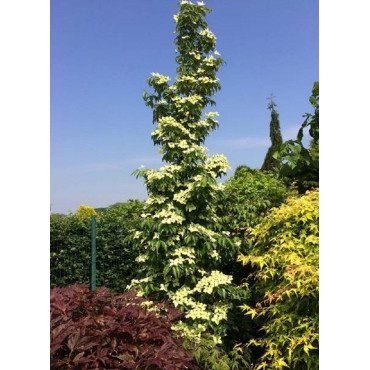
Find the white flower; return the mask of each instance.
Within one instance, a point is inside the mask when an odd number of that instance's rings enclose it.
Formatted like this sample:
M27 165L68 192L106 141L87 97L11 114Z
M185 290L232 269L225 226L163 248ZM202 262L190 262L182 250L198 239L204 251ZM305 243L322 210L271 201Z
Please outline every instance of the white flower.
M207 66L213 66L215 61L216 61L216 57L215 59L214 56L210 55L212 56L210 56L206 58L204 58L204 61Z
M210 117L211 118L212 117L219 116L219 113L217 112L209 112L205 114L206 117Z
M220 336L217 336L213 335L212 338L215 344L222 344L222 341Z
M195 258L195 253L193 249L188 247L181 247L172 252L171 255L175 256L179 256L183 255L188 257L191 258Z
M217 305L215 306L214 307L214 313L211 319L211 321L216 322L214 323L219 324L220 321L228 319L227 318L227 310L230 308L226 305L223 306Z
M168 289L168 284L160 284L160 290L167 291Z
M210 39L216 40L216 38L214 34L207 28L199 32L200 35L205 36Z
M144 254L145 255L139 255L135 260L135 261L140 263L141 262L146 262L144 261L148 260L148 256Z
M179 257L174 259L170 259L169 261L171 266L183 265L186 261L187 262L190 264L194 264L195 262L195 260L191 258L184 258L181 256Z
M199 280L196 286L193 290L195 292L204 292L210 294L211 294L214 288L221 285L225 285L230 284L232 280L232 276L223 274L222 272L215 270L214 269L209 276L206 276Z
M133 239L137 239L141 237L140 236L142 235L142 232L138 231L136 231L133 237Z
M207 311L206 308L207 308L206 304L202 303L195 303L193 306L193 307L186 315L187 318L198 319L209 320L211 316L211 312Z
M169 76L165 76L155 72L152 72L151 74L152 76L157 78L157 83L160 84L166 83L166 82L170 80L170 77Z
M208 158L207 169L211 170L217 170L217 172L226 172L226 170L230 168L230 166L225 156L220 154L216 154Z

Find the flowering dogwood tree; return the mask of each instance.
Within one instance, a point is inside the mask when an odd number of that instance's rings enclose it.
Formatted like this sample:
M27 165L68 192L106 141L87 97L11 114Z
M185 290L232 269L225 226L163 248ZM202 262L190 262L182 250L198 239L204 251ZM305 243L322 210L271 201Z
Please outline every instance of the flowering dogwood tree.
M160 146L160 152L166 165L157 170L138 169L134 173L139 177L143 177L148 191L148 198L141 228L132 234L132 240L146 251L136 259L141 263L142 278L132 281L132 286L140 289L143 295L159 299L168 298L185 312L185 320L176 326L192 338L200 338L203 332L210 332L219 343L226 329L225 325L230 299L235 292L232 283L232 277L220 271L223 263L235 258L239 242L237 238L231 238L227 232L222 230L221 220L217 214L217 205L223 196L222 187L215 180L227 172L229 165L224 155L209 156L203 144L207 135L218 127L217 112L202 113L206 107L215 105L212 96L221 88L216 73L224 62L215 48L216 37L208 28L204 18L211 9L205 7L203 2L181 1L179 11L174 17L176 24L177 77L171 85L169 77L153 72L147 83L155 91L151 94L144 92L143 96L146 103L153 111L153 123L158 124L152 133L154 144Z

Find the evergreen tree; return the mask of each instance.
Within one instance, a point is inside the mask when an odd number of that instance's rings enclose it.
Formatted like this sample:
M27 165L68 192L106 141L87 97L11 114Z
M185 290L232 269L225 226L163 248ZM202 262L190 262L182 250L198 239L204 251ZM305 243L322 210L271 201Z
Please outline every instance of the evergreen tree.
M277 106L273 100L272 94L269 98L268 108L271 112L270 131L271 146L269 148L265 157L261 170L266 171L273 172L277 172L279 167L279 160L273 157L274 153L278 151L282 143L282 137L280 129L279 115L275 108Z
M298 191L302 194L311 189L319 187L319 82L315 81L313 86L311 95L309 100L314 110L313 114L307 113L304 115L305 119L298 132L296 140L289 140L283 143L279 152L274 154L274 157L280 161L279 177L285 181L289 185L294 184ZM307 127L310 138L310 142L309 149L305 147L302 142L305 128Z
M157 170L138 169L134 174L144 178L148 193L148 197L141 227L132 234L132 241L144 247L145 253L137 259L141 264L140 279L132 281L132 286L139 289L140 293L155 299L171 299L174 305L186 312L185 320L176 327L194 339L201 337L202 333L210 332L217 343L226 332L226 320L231 299L235 296L235 289L232 283L232 277L221 272L222 264L234 260L240 243L237 238L230 238L228 231L223 231L221 217L216 213L223 196L222 185L217 184L216 179L225 174L229 165L224 155L207 156L207 149L202 144L208 134L218 127L217 112L202 113L203 109L216 104L211 97L221 88L216 73L224 62L215 48L216 38L203 18L212 10L200 2L181 1L179 11L174 17L176 24L177 77L173 84L169 84L170 78L155 72L147 81L155 93L144 92L143 96L147 106L153 109L153 122L158 124L152 133L153 144L161 146L159 151L167 164Z

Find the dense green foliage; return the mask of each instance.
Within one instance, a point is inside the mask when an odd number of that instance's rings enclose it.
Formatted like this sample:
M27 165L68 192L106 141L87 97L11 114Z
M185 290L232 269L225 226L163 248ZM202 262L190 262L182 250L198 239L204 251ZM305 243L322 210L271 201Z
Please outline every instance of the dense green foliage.
M237 168L234 175L225 183L225 198L220 207L222 211L224 227L233 235L240 237L242 241L240 248L240 252L248 254L253 246L251 238L244 238L244 234L249 227L254 227L264 219L271 208L280 206L292 192L287 188L283 182L275 178L272 174L249 168L244 165ZM238 307L246 300L235 302L235 307L229 311L228 323L229 325L228 335L225 339L225 344L230 352L234 344L241 343L245 343L259 335L259 327L247 317L245 317ZM226 274L232 275L234 283L238 284L242 284L246 274L250 274L255 270L250 265L247 269L233 260L228 264L225 260L222 266L222 271ZM249 288L245 286L240 287L249 298L250 295ZM258 357L258 351L253 350L251 354L253 361Z
M50 217L50 281L51 287L64 286L71 284L88 284L90 275L91 223L86 220L80 219L74 215L63 216L51 214Z
M285 180L288 184L295 184L299 192L303 194L306 190L314 188L319 186L319 83L317 80L314 84L309 100L314 109L314 114L308 113L304 115L305 119L298 133L296 140L289 140L284 142L280 150L273 155L281 162L280 173L280 177ZM310 148L305 148L302 142L303 136L303 129L309 128L309 134L311 138L310 144Z
M270 214L258 225L254 228L249 229L249 235L253 240L254 249L247 255L240 255L239 260L244 264L250 264L257 269L249 278L253 286L254 296L254 301L242 306L245 311L261 325L265 334L261 338L250 340L248 345L262 347L265 351L259 361L259 368L267 368L280 369L287 367L294 369L318 369L319 315L319 190L314 190L301 197L288 199L288 203L272 210Z
M279 150L283 142L280 128L279 115L275 108L276 105L271 96L269 99L268 109L271 111L270 132L271 145L268 150L261 168L262 171L266 171L275 173L278 171L280 163L279 160L273 157L274 153Z
M217 370L227 370L250 369L250 357L248 348L238 345L229 350L223 348L215 345L213 338L211 335L204 334L198 343L194 347L188 345L186 340L184 344L186 348L190 349L195 361L200 365L202 369Z
M246 166L239 166L232 177L225 183L225 194L226 198L223 203L224 217L224 221L230 231L239 235L243 236L245 229L256 225L265 217L267 213L272 207L276 207L283 203L288 196L291 195L291 191L287 188L283 182L277 179L272 175L258 170L252 169Z
M94 292L90 291L87 285L76 285L66 288L55 288L51 290L50 299L50 337L51 369L60 370L75 369L79 370L96 369L150 369L154 370L191 369L199 369L189 352L182 347L182 339L172 331L171 327L181 315L180 311L169 307L164 303L154 304L136 296L136 292L131 292L117 295L112 293L105 287L100 287Z
M101 211L97 217L97 286L104 285L117 291L123 291L135 275L137 264L135 260L140 253L140 249L136 249L123 241L131 229L135 228L140 221L140 217L143 207L142 202L136 200L117 204ZM83 217L73 214L63 217L52 214L50 218L50 253L51 287L66 286L70 284L89 284L91 249L91 216Z
M208 28L204 18L210 10L200 2L196 4L181 0L179 12L174 17L176 23L177 75L175 83L169 84L169 77L154 72L148 80L149 86L153 88L153 93L144 92L144 99L147 105L153 109L153 121L158 124L152 134L154 144L161 146L162 159L169 164L157 170L138 170L136 174L144 178L149 197L147 201L143 223L132 236L132 240L145 247L145 253L139 259L142 263L140 279L135 279L132 283L146 295L151 295L157 299L168 298L178 307L186 312L185 321L176 327L195 340L200 339L202 333L209 332L214 333L214 340L219 343L227 328L226 321L231 302L236 293L232 283L232 276L226 275L220 271L221 264L235 259L239 241L229 237L229 232L222 230L222 219L217 215L219 201L224 195L222 187L217 184L216 179L225 173L229 165L224 155L207 156L207 148L201 145L208 134L218 126L217 112L202 113L207 106L216 104L212 98L220 86L216 73L223 62L215 48L216 37Z

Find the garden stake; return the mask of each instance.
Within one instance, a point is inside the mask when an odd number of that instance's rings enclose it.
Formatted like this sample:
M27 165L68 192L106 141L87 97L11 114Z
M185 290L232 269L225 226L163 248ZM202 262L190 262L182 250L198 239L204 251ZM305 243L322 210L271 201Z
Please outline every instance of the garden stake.
M96 286L96 215L92 215L92 224L91 245L91 290L95 292Z

